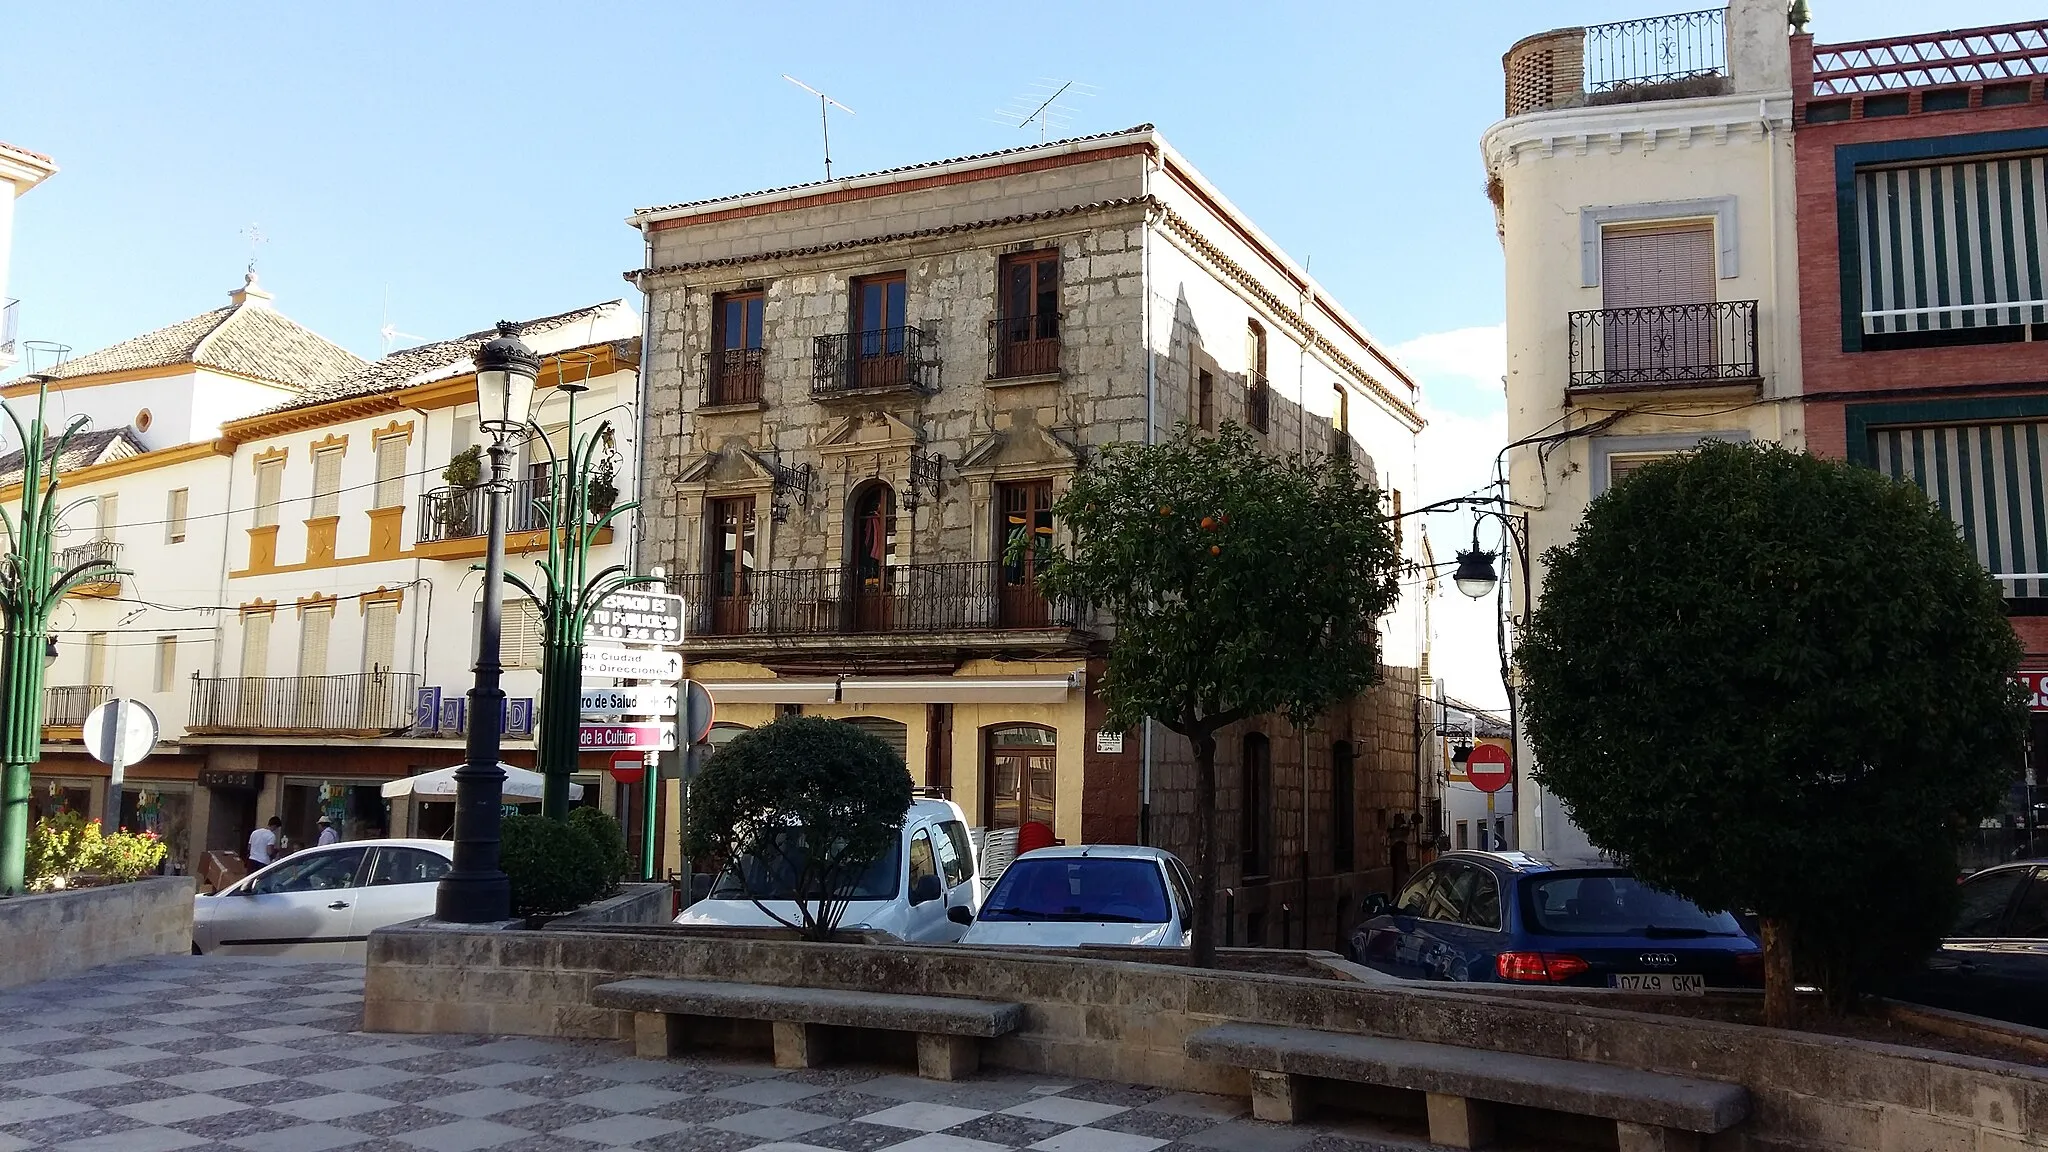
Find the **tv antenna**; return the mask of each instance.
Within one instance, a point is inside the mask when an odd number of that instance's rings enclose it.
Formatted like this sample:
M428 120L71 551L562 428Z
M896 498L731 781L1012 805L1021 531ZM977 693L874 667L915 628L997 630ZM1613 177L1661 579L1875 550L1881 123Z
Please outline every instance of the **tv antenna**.
M425 341L424 337L401 332L389 321L389 289L386 285L384 291L383 321L379 329L381 344L380 355L389 355L395 339L402 338L414 341Z
M855 115L855 111L818 90L787 74L782 74L784 79L818 98L820 102L821 132L823 137L825 180L830 181L832 166L829 142L829 125L828 112L831 107L836 107L850 115Z
M1015 97L1003 107L996 110L996 122L1026 130L1036 121L1041 143L1046 142L1052 130L1066 132L1076 109L1060 101L1063 96L1077 97L1094 95L1094 87L1076 81L1042 77L1026 92Z

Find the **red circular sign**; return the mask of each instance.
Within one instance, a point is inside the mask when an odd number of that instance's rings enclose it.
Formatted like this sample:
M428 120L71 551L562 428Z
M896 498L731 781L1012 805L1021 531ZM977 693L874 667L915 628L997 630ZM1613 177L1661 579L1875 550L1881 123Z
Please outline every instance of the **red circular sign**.
M611 774L618 783L625 784L639 783L643 778L645 770L644 758L640 753L636 753L615 755L612 760L610 768Z
M1466 771L1469 782L1480 791L1489 793L1498 791L1505 787L1509 780L1509 756L1506 749L1496 744L1477 744L1472 749L1466 764Z

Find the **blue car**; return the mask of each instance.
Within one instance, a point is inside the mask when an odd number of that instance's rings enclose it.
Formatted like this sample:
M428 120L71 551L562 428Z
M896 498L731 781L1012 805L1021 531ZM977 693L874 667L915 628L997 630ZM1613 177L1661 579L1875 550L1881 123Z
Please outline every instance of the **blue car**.
M1653 994L1695 995L1710 987L1756 987L1762 980L1760 947L1728 912L1712 912L1639 882L1625 870L1614 868L1564 868L1520 852L1459 851L1447 853L1417 873L1394 899L1368 897L1363 920L1348 940L1352 960L1404 978L1616 988Z

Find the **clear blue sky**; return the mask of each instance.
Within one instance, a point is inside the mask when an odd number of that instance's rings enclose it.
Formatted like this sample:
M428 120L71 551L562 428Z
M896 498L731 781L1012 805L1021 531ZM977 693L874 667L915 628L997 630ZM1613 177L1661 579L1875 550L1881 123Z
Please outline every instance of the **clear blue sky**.
M1022 6L845 4L11 3L6 12L7 63L0 70L0 139L54 156L63 171L20 202L9 294L23 298L23 338L68 342L80 353L223 303L249 255L243 227L261 225L260 273L284 312L361 354L375 356L387 287L392 323L429 339L629 293L619 274L639 262L633 233L620 221L633 207L813 180L820 174L815 102L780 78L788 71L856 109L831 125L840 174L1016 145L1034 137L992 121L994 111L1046 76L1087 81L1097 94L1074 99L1073 135L1151 122L1386 342L1499 321L1500 260L1475 141L1501 108L1500 53L1519 36L1549 27L1655 14L1656 0L1489 0L1477 3L1097 3ZM1913 0L1814 0L1816 31L1832 40L1924 30L1932 19L1981 24L2038 16L2039 0L1979 0L1941 13ZM1438 402L1498 404L1498 390L1449 381Z

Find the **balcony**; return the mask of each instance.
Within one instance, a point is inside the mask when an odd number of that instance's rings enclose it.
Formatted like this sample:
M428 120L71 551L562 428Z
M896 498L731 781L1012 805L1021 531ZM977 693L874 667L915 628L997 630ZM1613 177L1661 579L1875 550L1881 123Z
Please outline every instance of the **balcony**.
M996 319L989 324L989 380L1003 380L1057 375L1060 370L1061 335L1061 316L1058 312Z
M705 353L703 357L705 385L704 405L712 407L731 405L759 404L763 394L763 348L737 348Z
M887 567L878 576L862 577L853 569L839 568L751 572L737 588L730 575L692 574L675 581L690 613L685 630L694 647L708 641L749 638L862 637L876 638L1048 630L1068 632L1079 626L1080 614L1071 603L1040 595L1027 573L998 562L960 562Z
M88 563L119 564L123 547L116 541L100 539L58 550L52 560L53 574L60 575ZM68 594L87 597L112 597L119 594L122 580L117 573L109 571L74 587Z
M896 392L932 393L937 390L938 365L935 340L915 326L906 326L816 337L814 341L812 395L815 399L862 398Z
M1811 96L1819 97L1986 85L1984 104L1996 103L1995 91L2010 84L2024 90L2034 77L2048 74L2048 20L1863 41L1813 46ZM2012 103L2028 102L2022 93Z
M17 344L19 313L19 301L15 299L0 300L0 368L11 366L19 359Z
M413 727L420 676L415 673L382 672L344 675L247 678L194 678L190 730L197 734L268 734L377 736L397 733Z
M1687 390L1737 388L1752 393L1760 383L1757 344L1756 301L1726 301L1718 303L1592 310L1569 313L1569 388L1574 391Z
M69 685L65 686L46 686L42 726L47 736L50 729L79 729L92 710L112 698L112 687L107 685Z
M1728 89L1726 8L1717 8L1585 27L1563 28L1527 37L1515 44L1504 57L1507 117L1555 108L1716 95Z

